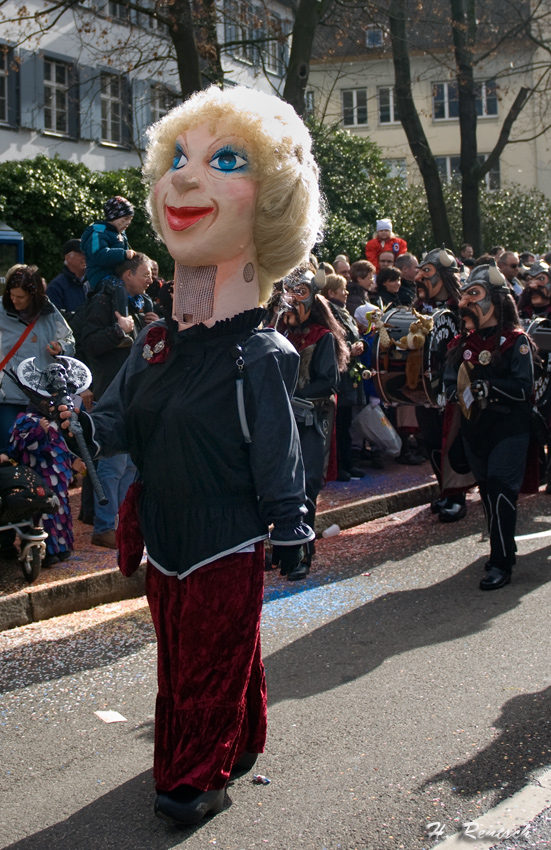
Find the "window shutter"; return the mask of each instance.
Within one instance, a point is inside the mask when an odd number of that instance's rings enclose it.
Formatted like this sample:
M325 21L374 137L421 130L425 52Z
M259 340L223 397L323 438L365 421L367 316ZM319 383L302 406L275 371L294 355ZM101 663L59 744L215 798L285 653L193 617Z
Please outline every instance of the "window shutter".
M151 111L151 93L150 82L143 80L135 79L132 81L133 97L133 124L134 140L137 148L141 150L145 149L147 139L146 134L146 130L152 120Z
M101 137L101 77L99 69L85 66L81 66L79 74L80 114L80 135L82 139L94 140L99 141Z
M69 79L68 102L69 106L68 125L68 131L71 138L78 139L80 135L80 102L79 79L79 71L77 65L71 65L69 69Z
M133 127L133 119L132 84L128 77L121 77L121 91L123 98L122 127L122 136L124 146L131 147L135 141L137 145L138 139L134 140Z
M20 120L20 103L19 99L20 91L20 75L19 68L15 65L14 50L9 50L7 57L9 71L8 76L8 122L11 127L18 127Z
M22 127L40 131L44 130L44 62L42 56L21 50L20 79L20 122Z

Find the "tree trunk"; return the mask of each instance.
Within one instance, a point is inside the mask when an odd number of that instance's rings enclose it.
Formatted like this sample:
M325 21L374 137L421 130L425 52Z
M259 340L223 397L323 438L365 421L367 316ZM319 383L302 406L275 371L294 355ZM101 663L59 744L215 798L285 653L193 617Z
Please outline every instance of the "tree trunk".
M294 23L291 49L283 95L283 99L292 105L298 114L302 117L305 111L305 94L309 76L309 67L315 33L322 16L333 0L299 0Z
M438 169L420 120L413 98L406 23L407 19L407 0L391 0L389 11L390 28L395 74L395 93L401 122L407 137L410 148L420 170L424 183L436 246L444 244L453 250L453 242Z
M465 242L472 244L476 257L482 253L482 226L480 210L480 181L478 163L477 136L476 89L473 70L473 51L476 40L477 23L473 0L450 0L452 19L452 30L456 63L459 103L459 119L461 146L460 162L463 236Z
M191 7L189 0L174 0L165 9L164 14L169 23L170 36L174 46L181 90L181 95L183 100L195 92L202 89L202 79L199 56L195 36L195 30Z

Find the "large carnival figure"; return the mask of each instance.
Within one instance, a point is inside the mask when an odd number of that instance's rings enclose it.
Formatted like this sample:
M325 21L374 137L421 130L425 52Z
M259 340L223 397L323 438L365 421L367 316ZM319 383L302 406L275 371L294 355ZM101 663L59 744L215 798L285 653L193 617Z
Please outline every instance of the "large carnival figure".
M450 466L444 442L444 412L435 408L416 407L416 413L422 439L427 451L431 465L441 488L441 496L432 503L431 509L442 522L455 522L466 516L465 490L473 481L462 474L457 474ZM458 261L450 251L443 246L429 251L421 262L417 279L418 298L414 301L413 306L418 312L431 314L436 310L447 308L457 315L460 283Z
M320 225L318 178L307 129L291 107L273 96L239 87L222 91L212 86L171 111L151 129L144 174L151 188L149 204L153 222L175 261L173 319L155 323L137 339L127 362L92 414L103 454L130 452L142 482L137 523L148 550L147 593L158 640L158 693L156 709L154 771L157 793L155 812L179 824L190 824L221 810L230 772L251 767L266 741L266 698L259 629L263 592L264 542L270 534L283 575L299 564L303 545L315 537L305 522L304 472L291 402L300 358L293 346L272 328L258 329L264 313L259 307L268 297L273 283L307 260ZM131 539L118 530L121 547Z
M517 310L505 278L495 266L483 265L474 269L467 283L462 286L459 304L462 332L452 343L444 376L447 398L461 405L461 433L468 462L478 485L485 510L490 538L490 557L486 565L487 572L480 582L481 590L498 589L509 583L515 559L515 533L517 497L524 478L531 426L531 406L534 382L531 342L520 327Z
M291 308L284 313L278 326L297 350L300 357L299 375L293 401L293 406L299 434L305 471L306 504L308 509L307 522L313 529L315 520L317 498L323 485L331 446L335 416L335 393L339 384L339 373L343 371L350 357L344 338L344 332L331 313L328 303L319 293L325 278L325 272L305 269L299 273L286 278L284 282ZM306 578L310 569L314 546L313 541L305 545L301 563L286 577L292 581Z

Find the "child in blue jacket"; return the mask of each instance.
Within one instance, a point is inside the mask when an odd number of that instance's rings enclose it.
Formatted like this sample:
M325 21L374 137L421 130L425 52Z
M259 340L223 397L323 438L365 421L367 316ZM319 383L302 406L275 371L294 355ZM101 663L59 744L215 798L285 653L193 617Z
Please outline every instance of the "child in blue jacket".
M88 226L81 237L81 248L86 258L86 276L92 293L104 289L111 291L116 311L122 316L128 315L127 296L124 285L115 274L115 268L124 261L133 257L135 252L131 249L125 232L134 215L134 208L128 200L120 196L115 196L104 203L105 220L96 222Z

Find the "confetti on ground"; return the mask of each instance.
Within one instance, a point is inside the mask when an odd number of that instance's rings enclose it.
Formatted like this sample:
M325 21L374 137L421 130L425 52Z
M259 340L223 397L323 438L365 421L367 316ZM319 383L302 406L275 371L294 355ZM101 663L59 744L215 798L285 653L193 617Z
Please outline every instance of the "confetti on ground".
M271 780L267 777L265 775L259 774L255 774L251 780L253 784L263 785L267 785L270 784Z

